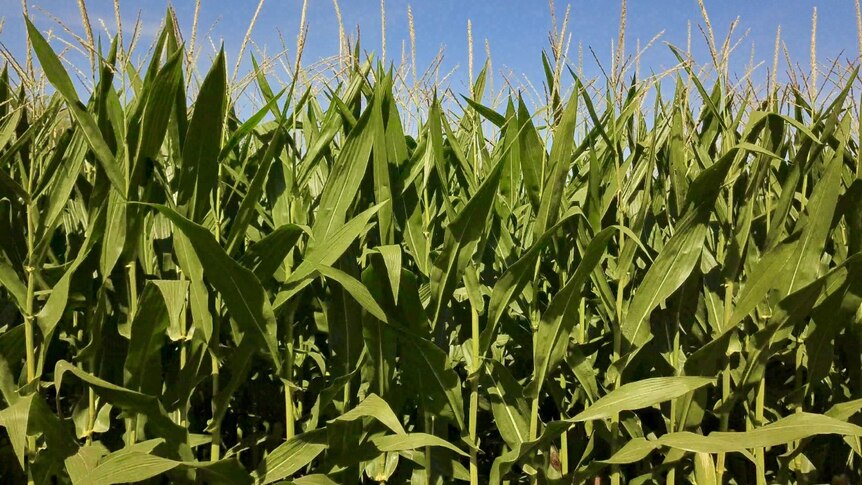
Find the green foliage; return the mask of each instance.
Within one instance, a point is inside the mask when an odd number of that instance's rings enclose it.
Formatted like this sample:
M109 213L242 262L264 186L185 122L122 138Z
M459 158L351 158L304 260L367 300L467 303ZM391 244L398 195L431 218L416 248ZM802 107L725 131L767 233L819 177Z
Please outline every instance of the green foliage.
M842 475L860 481L862 422L862 244L860 160L856 112L849 109L856 72L835 74L840 91L809 100L790 84L761 103L751 86L733 88L721 75L710 92L692 70L680 71L672 95L662 94L659 80L634 81L628 91L609 81L605 89L573 77L569 94L548 85L548 103L532 113L519 94L500 103L482 99L487 72L483 69L461 111L433 94L427 103L401 96L399 74L368 63L351 65L325 95L293 83L276 94L256 58L251 86L265 101L245 120L240 119L222 50L199 85L186 78L185 53L169 19L142 78L115 44L100 59L99 81L86 103L45 37L27 20L31 43L54 97L18 89L5 70L0 78L0 395L0 477L37 483L300 483L591 482L596 479L706 483L818 482ZM544 55L549 85L562 69ZM408 116L421 120L415 130L406 129Z

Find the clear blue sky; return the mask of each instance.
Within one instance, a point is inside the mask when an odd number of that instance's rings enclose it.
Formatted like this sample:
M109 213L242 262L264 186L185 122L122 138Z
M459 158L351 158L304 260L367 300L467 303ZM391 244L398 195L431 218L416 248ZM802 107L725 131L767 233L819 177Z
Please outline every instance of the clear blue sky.
M444 44L447 50L442 73L460 65L451 87L465 91L467 55L466 22L472 19L477 67L484 57L484 39L489 40L495 71L501 68L528 75L537 87L543 77L539 52L548 47L548 32L551 26L548 3L543 0L386 0L388 58L400 61L402 39L408 39L407 3L413 7L417 40L417 62L422 70ZM735 55L733 67L741 72L748 63L752 42L756 48L756 61L765 61L761 74L770 66L777 25L795 62L808 67L812 7L818 6L818 57L822 65L838 56L855 58L858 54L853 0L706 0L707 7L719 43L733 18L742 18L735 37L750 31ZM688 20L692 20L695 58L702 63L710 61L698 27L702 22L697 0L629 1L626 49L631 54L638 38L643 44L664 29L663 40L685 47ZM611 0L573 0L570 30L573 34L570 56L576 60L578 41L584 42L586 73L595 72L587 46L592 46L603 63L609 65L611 40L617 38L620 2ZM231 67L258 0L204 0L198 29L203 33L209 32L215 45L224 39ZM271 53L279 50L278 29L293 50L302 0L266 0L252 38ZM311 0L308 13L309 35L304 59L308 61L338 52L338 29L331 0ZM380 0L340 0L346 30L351 31L360 23L363 49L380 53ZM130 30L138 11L142 12L145 37L141 43L149 44L158 28L167 4L166 0L120 0L125 28ZM56 16L81 33L80 20L75 0L32 0L30 10L40 29L62 31L38 6ZM0 40L12 53L23 60L24 28L19 0L0 0L0 16L6 17ZM107 38L99 19L114 31L113 0L87 0L89 11L97 35ZM674 58L661 42L642 58L641 69L659 71L674 64ZM184 32L190 30L194 4L192 0L173 1ZM567 2L556 0L557 17L561 23ZM207 41L203 63L212 54ZM787 68L782 54L781 69ZM56 50L63 47L55 41Z

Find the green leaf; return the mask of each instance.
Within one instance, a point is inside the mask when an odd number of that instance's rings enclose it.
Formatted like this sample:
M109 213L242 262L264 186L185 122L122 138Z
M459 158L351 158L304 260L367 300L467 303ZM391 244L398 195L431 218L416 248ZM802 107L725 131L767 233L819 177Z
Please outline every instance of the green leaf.
M207 229L187 219L168 207L160 205L151 205L174 223L175 227L181 231L191 244L197 257L201 263L206 277L220 293L232 317L240 326L243 332L249 333L252 338L263 344L279 373L281 368L281 360L276 341L276 326L275 317L267 295L261 283L251 271L243 267L229 256Z
M380 208L379 204L370 208L356 216L333 233L328 240L316 242L312 238L306 251L304 260L290 275L285 283L285 289L278 293L272 307L277 310L298 293L314 279L316 268L320 266L331 266L338 260L356 239L368 229L367 225Z
M397 245L387 245L374 248L382 257L387 273L395 304L397 305L400 286L402 267L402 256L401 247Z
M277 447L265 457L252 475L256 483L261 485L275 482L289 477L310 463L327 448L325 428L300 434L288 440Z
M384 311L375 300L373 296L363 284L348 274L338 269L322 265L316 265L315 270L325 277L338 282L363 308L380 321L388 323L388 319Z
M623 334L633 347L642 347L651 337L648 319L653 309L676 291L688 277L700 260L703 241L708 231L702 219L694 215L683 220L672 238L665 245L641 282L634 296L621 326Z
M280 115L277 110L277 102L288 89L284 87L280 92L276 94L265 103L255 114L251 116L238 128L230 136L230 137L221 150L219 160L225 159L231 151L237 147L244 138L251 134L254 130L264 119L269 111L273 111L275 115Z
M449 420L460 429L464 429L463 405L463 399L461 391L461 382L457 374L453 369L445 352L428 340L402 332L398 337L403 344L400 348L404 365L405 378L409 380L408 388L417 392L424 408Z
M179 168L178 181L178 205L188 207L187 216L194 221L200 221L209 207L211 196L218 182L218 163L223 130L225 111L227 104L227 78L224 51L221 50L204 80L195 103L195 108L185 137L186 141L182 153L182 163Z
M69 203L71 193L78 178L87 152L87 142L81 130L76 129L63 157L63 161L54 175L51 188L48 192L48 203L45 212L43 224L46 229L54 227L64 208Z
M641 409L674 399L687 393L715 382L713 378L679 376L675 377L666 377L650 378L623 385L601 398L582 412L571 418L570 422L582 422L609 418L623 411Z
M295 479L290 482L295 485L337 485L337 482L330 479L325 475L319 474L314 474L310 475L306 475Z
M197 470L199 477L208 483L229 484L239 484L252 483L251 479L237 460L231 459L210 462L176 461L153 454L157 446L164 443L164 439L154 439L135 444L106 455L104 448L93 446L82 447L78 454L66 460L66 465L74 484L108 485L144 481L161 475L176 468L189 468Z
M353 204L354 198L364 177L371 153L374 137L377 131L382 129L382 122L378 116L372 116L375 111L374 106L367 108L347 137L343 147L336 160L320 198L320 202L312 229L313 236L316 241L325 241L345 223L349 207Z
M685 432L672 433L663 436L658 440L659 444L698 453L719 453L742 452L756 448L767 448L781 445L813 436L833 434L845 436L862 436L862 427L823 415L801 412L781 419L773 423L746 432L714 432L706 436Z
M523 442L528 441L529 435L529 412L522 387L503 364L493 359L488 366L484 366L483 385L486 390L497 429L508 446L513 449Z
M167 330L168 337L173 341L177 341L185 338L185 332L189 330L181 327L185 323L184 314L186 310L186 297L190 286L189 281L183 280L152 280L147 283L152 284L160 291L169 320L169 326Z
M696 453L694 458L696 483L699 485L717 485L715 464L714 463L711 455L707 453Z
M168 127L168 123L173 107L175 95L182 84L183 50L178 50L170 55L166 63L158 73L148 93L137 151L134 163L136 167L147 159L155 159L161 148Z
M331 421L344 422L348 422L363 418L370 417L375 419L386 426L395 433L401 435L407 435L398 418L386 402L375 394L371 394L354 408ZM383 450L386 451L394 451L392 450Z
M124 367L124 385L129 389L147 392L141 389L148 369L158 369L165 334L169 323L168 312L164 297L155 285L148 282L145 287L140 298L138 310L132 322L129 346Z
M533 231L536 237L540 237L545 231L557 221L560 206L566 181L572 169L572 156L574 144L574 133L577 120L578 96L577 88L572 94L563 112L561 120L554 128L554 139L548 165L551 172L544 181L539 208L533 227Z
M100 256L100 270L104 279L108 278L116 265L120 258L126 241L127 233L127 209L125 201L114 190L108 194L105 227Z
M751 272L748 280L739 295L737 303L730 320L730 325L735 325L754 309L770 291L777 291L779 299L805 286L816 278L822 253L828 236L831 231L832 220L840 193L836 188L839 184L842 165L840 157L834 157L828 164L825 173L815 187L810 199L806 205L805 212L791 235L764 255Z
M532 398L538 397L548 373L560 363L565 355L569 337L577 320L576 314L583 287L592 272L605 255L606 246L615 232L616 227L609 227L596 234L584 251L576 271L561 290L556 294L541 318L535 340L533 378L526 390L527 397Z
M606 460L602 460L601 463L610 465L617 464L629 464L639 462L645 459L653 451L660 446L654 441L648 440L642 437L635 437L630 440L617 451L613 456Z
M530 248L498 278L493 288L488 308L488 321L480 336L480 350L482 355L486 354L493 338L499 323L513 299L520 294L533 276L535 269L536 262L542 251L559 231L562 225L576 216L583 216L579 209L575 209L570 211L536 240Z
M174 236L177 258L179 265L189 282L189 304L195 326L200 329L206 343L211 341L213 329L212 317L209 307L209 292L204 282L204 270L200 260L197 256L194 248L189 239L180 232L176 232Z
M384 436L373 438L371 441L378 450L386 452L395 452L422 448L427 447L442 447L453 451L462 456L467 456L467 454L449 442L437 436L424 433L402 434Z
M92 243L92 239L88 239L77 255L58 282L54 286L48 299L45 304L36 316L36 321L43 336L48 336L52 335L54 330L61 319L68 303L69 293L71 281L77 269L86 258L90 249L88 245Z
M506 122L506 117L498 113L491 108L488 107L465 96L461 96L468 104L471 107L498 127L502 127Z
M276 129L268 144L254 176L234 216L227 238L226 250L229 255L234 255L239 244L244 237L248 227L256 213L256 207L263 193L264 183L274 163L279 163L277 156L283 148L282 129Z
M25 18L28 34L34 50L49 81L65 99L70 110L87 140L88 144L107 175L113 186L121 197L125 197L127 190L125 177L111 150L105 141L95 120L80 101L71 80L58 57L38 30L32 23L29 18Z
M76 453L79 448L73 436L69 434L58 417L54 414L42 397L37 394L30 394L19 399L8 407L0 411L0 426L5 427L10 443L22 469L26 469L25 464L27 452L27 436L41 437L46 441L47 449L43 452L50 459L61 462L68 457Z
M385 204L378 215L378 225L381 243L390 243L394 241L392 198L392 182L390 178L390 166L395 165L390 162L390 155L387 145L387 138L384 130L383 105L384 96L391 92L391 76L385 76L376 84L374 97L375 101L372 107L372 117L367 129L373 131L372 157L372 167L374 199L377 204ZM386 96L386 102L390 104L390 109L395 109L393 100Z
M26 306L27 287L21 280L9 261L0 253L0 286L6 290L18 306L19 310L23 312Z
M87 373L66 361L60 360L56 365L54 371L54 384L59 393L65 374L72 374L83 382L91 387L98 396L115 406L124 410L145 415L149 424L158 435L166 439L170 446L177 447L186 442L187 430L173 422L168 416L163 406L156 397L127 389L111 383Z
M484 231L496 194L504 162L499 160L477 191L447 228L443 249L435 260L431 272L431 290L432 294L431 311L433 316L431 321L432 327L437 323L454 290L455 285L472 257L472 253Z
M541 192L544 181L545 166L547 155L541 139L533 124L532 119L521 96L519 94L518 118L519 144L521 167L523 174L525 192L534 212L538 211L541 201Z
M512 468L517 463L523 458L537 450L544 448L550 444L571 427L571 423L564 421L553 421L546 425L541 435L535 440L525 442L509 451L502 454L495 459L490 472L489 483L497 485L501 483L502 479Z
M665 244L639 285L621 325L624 336L633 347L639 348L652 338L648 322L651 312L677 290L689 276L700 260L704 239L707 233L706 226L722 184L736 157L738 148L734 148L700 174L690 186L686 204L687 208L681 221L677 225L673 235Z
M286 224L279 227L263 238L253 244L242 256L239 261L243 266L253 271L260 281L264 282L271 278L278 268L285 260L289 253L293 250L303 233L311 232L306 227L290 224Z

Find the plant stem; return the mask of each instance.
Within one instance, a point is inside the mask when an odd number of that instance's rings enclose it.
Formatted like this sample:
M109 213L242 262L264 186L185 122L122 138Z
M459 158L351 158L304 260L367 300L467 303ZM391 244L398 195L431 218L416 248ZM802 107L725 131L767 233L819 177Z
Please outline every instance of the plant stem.
M862 151L857 149L856 158L856 180L862 180ZM862 123L857 123L858 134L859 138L856 139L862 139ZM858 116L857 120L862 120L862 105L860 105L859 110Z
M669 421L668 428L668 432L671 433L677 431L676 415L678 410L677 402L682 398L677 398L672 400L671 400ZM672 364L674 368L678 369L679 361L679 320L677 320L677 331L674 337L674 347L672 355ZM675 468L670 468L666 477L666 484L671 485L676 483ZM680 375L680 372L677 370L675 375Z
M471 388L468 426L470 439L473 446L470 451L470 481L471 485L478 485L478 455L477 450L478 446L477 435L478 393L478 372L480 371L479 356L479 317L478 312L475 307L471 305L471 324L472 336L471 340L472 348L473 367L470 378L471 382Z
M128 311L130 327L137 313L138 301L136 274L136 264L134 260L126 265L127 272L129 307ZM126 422L128 427L127 445L131 445L135 443L137 439L137 415L133 415L132 417L128 418Z
M284 366L285 380L284 389L285 411L285 433L286 439L292 439L295 435L295 422L293 392L292 386L294 357L293 346L293 335L292 312L288 312L292 314L287 320L287 324L285 328L285 339L286 343L285 350Z
M34 335L34 329L35 313L34 308L36 277L36 266L34 246L35 218L37 209L35 201L29 200L27 207L27 246L28 256L26 269L27 277L27 291L24 320L26 363L27 386L31 386L36 378L36 347ZM27 435L27 441L25 465L29 484L35 483L32 473L31 459L35 458L36 448L36 437ZM28 184L28 193L32 193L33 185L33 179L35 175L35 163L31 160L29 169ZM33 392L38 392L38 386L36 386Z
M92 443L92 436L95 425L96 417L97 417L96 410L96 396L93 387L89 385L88 390L88 420L86 440L86 444L88 445Z
M621 358L622 348L622 336L621 332L622 324L622 313L623 293L626 282L625 275L620 275L620 279L616 296L616 326L613 338L614 342L613 357L612 361L615 362ZM619 429L619 413L615 413L611 418L611 452L612 456L618 451ZM621 482L620 470L618 465L613 465L612 467L610 480L612 485L619 485ZM621 385L621 373L617 373L614 382L614 389L618 389ZM621 234L620 239L620 251L622 251L623 244L623 237Z
M187 316L186 312L187 308L184 304L182 310L180 313L180 332L181 336L180 345L180 357L179 368L180 370L184 369L187 363L188 353L188 343L187 334L188 330L187 325ZM185 427L187 426L188 406L188 400L179 407L178 413L179 415L178 424Z
M802 350L799 346L795 353L795 370L794 381L796 390L802 389L804 379L802 374L803 360L803 354ZM805 479L804 471L805 465L801 455L796 455L793 460L795 465L797 481L802 484ZM805 395L799 392L794 400L794 412L798 414L803 412L804 406ZM798 449L800 442L799 440L793 440L787 447L788 451Z
M433 484L433 480L431 446L426 446L424 452L425 464L424 462L425 470L426 484ZM434 435L434 418L427 408L423 410L424 418L424 426L426 434Z
M92 437L96 416L95 392L92 386L87 386L87 423L85 439L85 443L88 445L92 443ZM79 324L79 313L73 310L72 315L73 328L77 330L77 342L82 348L84 345L85 328ZM89 371L96 376L95 365L95 358L91 356L89 368L84 365L84 362L78 362L78 368L85 372Z
M759 387L757 391L755 403L755 420L754 424L758 427L763 425L764 419L764 404L766 384L766 376L764 375L760 382ZM757 480L757 485L766 485L765 466L765 448L756 448L755 453Z
M531 442L538 438L538 427L539 399L542 390L541 387L536 390L536 396L531 400L531 404L529 428L529 438ZM537 305L535 297L531 303L530 316L533 344L535 347L538 328L538 323L541 317ZM538 288L537 284L540 266L538 260L536 262L532 284L534 295ZM536 484L536 475L532 467L525 466L525 471L531 474L531 483Z
M286 439L292 439L295 435L295 423L293 395L291 385L287 384L285 388L284 396L285 400L285 417L286 421L285 432Z
M218 411L217 401L220 388L220 372L217 351L220 345L222 300L220 293L215 294L215 314L213 320L213 326L210 345L212 387L211 408L213 419L211 436L210 461L216 461L220 459L221 439L221 419L216 418ZM222 186L219 182L216 186L215 204L213 208L216 224L214 235L217 242L221 243L221 238L223 217L221 203L223 192ZM223 174L223 165L219 163L217 180L222 180Z
M727 431L729 426L730 410L727 406L731 396L731 387L730 364L729 359L725 356L725 366L721 374L722 380L722 393L721 404L722 408L720 416L720 431ZM725 283L724 308L724 320L723 329L726 329L730 322L733 298L734 282L728 279ZM725 453L719 453L717 457L716 469L717 481L722 483L725 467L725 461L726 457Z
M615 311L612 362L617 362L621 358L622 350L623 299L625 286L627 282L627 275L624 268L617 268L619 281L617 287L615 302ZM614 159L616 186L617 224L621 227L625 227L625 209L623 205L622 193L623 189L622 182L623 176L620 163L621 157L619 153L615 153ZM611 455L615 454L618 450L619 430L619 413L614 413L611 417ZM619 485L621 481L619 465L612 465L610 479L611 485ZM623 255L626 241L624 234L620 232L618 244L618 255ZM622 383L621 368L614 379L614 389L618 389ZM618 256L617 261L619 265L620 258Z
M220 377L218 367L219 366L218 359L215 354L211 352L212 374L212 395L211 408L214 420L217 412L217 407L216 403L220 385L219 378ZM220 420L216 420L213 424L211 435L210 458L211 461L216 461L220 458L221 438L221 425Z
M36 353L34 334L34 323L35 319L34 308L35 277L33 268L27 268L28 275L27 294L25 322L26 369L27 381L28 384L32 383L36 376L35 352Z
M619 413L615 413L611 418L611 457L618 451L619 425ZM618 485L621 483L620 470L618 465L613 465L611 473L610 481L612 485ZM617 379L615 388L619 386L619 379Z
M529 437L530 441L535 441L538 436L538 419L539 397L540 389L538 389L536 397L531 400L531 411L530 418ZM525 471L531 474L530 483L535 484L537 483L537 477L534 469L528 465L525 465Z
M531 404L531 409L530 424L529 433L530 441L537 439L538 429L538 412L539 400L538 396L532 399Z
M129 289L129 311L130 319L134 319L137 312L138 304L138 297L136 275L136 262L132 261L127 265L127 269Z
M585 302L585 298L581 298L579 304L579 323L578 343L582 344L586 343L586 321Z
M561 473L564 478L569 473L568 452L568 431L564 431L561 437L561 446L559 454L561 469Z
M221 419L216 418L218 411L217 400L220 390L220 374L218 357L215 351L218 348L220 340L221 316L220 311L222 302L220 295L217 294L215 299L216 315L214 314L212 339L210 352L212 372L212 389L211 410L214 421L212 425L210 453L211 462L220 459L221 437Z

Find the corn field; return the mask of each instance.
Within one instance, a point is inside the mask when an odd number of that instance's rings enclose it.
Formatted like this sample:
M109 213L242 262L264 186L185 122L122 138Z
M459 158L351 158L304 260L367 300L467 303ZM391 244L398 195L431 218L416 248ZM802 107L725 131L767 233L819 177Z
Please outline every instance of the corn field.
M543 103L536 107L514 88L491 91L489 61L472 77L468 94L404 88L409 71L384 64L347 39L338 72L325 81L304 79L298 53L293 78L277 84L258 60L244 86L264 100L249 113L241 113L223 49L200 77L191 72L189 49L170 14L146 61L136 64L118 39L94 49L94 87L82 96L61 55L27 18L33 65L6 66L0 79L0 472L4 483L293 483L298 484L437 483L858 483L862 478L862 166L857 63L836 64L824 75L778 82L774 72L764 88L726 76L727 48L711 45L715 63L708 72L671 45L680 65L665 74L638 78L620 57L607 78L586 80L562 56L561 41L544 56ZM42 89L25 72L37 69L50 88Z

